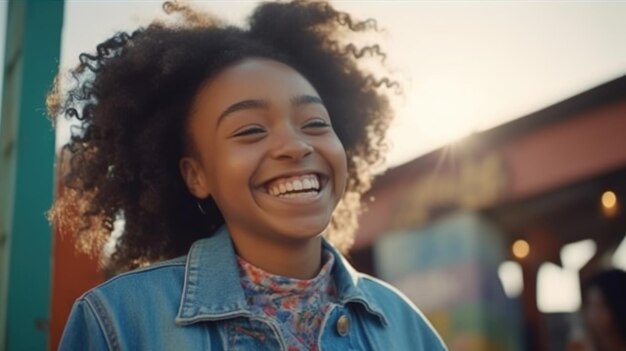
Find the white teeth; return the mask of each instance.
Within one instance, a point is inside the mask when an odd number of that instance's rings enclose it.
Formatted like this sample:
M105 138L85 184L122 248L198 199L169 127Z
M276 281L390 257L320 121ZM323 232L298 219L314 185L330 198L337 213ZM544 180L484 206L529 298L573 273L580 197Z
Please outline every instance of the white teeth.
M308 179L304 179L302 183L303 184L303 188L308 189L312 188L313 186L312 182Z
M316 191L309 191L305 192L293 193L282 194L278 195L278 197L285 198L302 198L316 196L318 192Z
M303 185L301 181L300 180L296 180L292 183L294 184L294 188L297 192L298 191L303 189Z
M304 197L319 193L320 185L317 175L310 174L297 177L287 177L276 181L269 185L267 191L270 195L282 197Z

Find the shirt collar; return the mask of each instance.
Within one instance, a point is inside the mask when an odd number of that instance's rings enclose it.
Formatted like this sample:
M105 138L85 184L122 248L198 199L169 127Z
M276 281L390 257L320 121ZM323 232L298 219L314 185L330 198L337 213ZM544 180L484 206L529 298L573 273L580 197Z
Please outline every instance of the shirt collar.
M200 321L217 320L250 315L241 283L234 250L229 233L224 225L210 237L196 241L192 246L187 256L183 289L178 312L175 322L180 325L187 325ZM323 246L336 258L331 273L335 281L340 304L348 306L362 306L366 312L376 316L383 324L387 325L387 319L382 309L370 295L362 287L360 275L330 243L324 239Z

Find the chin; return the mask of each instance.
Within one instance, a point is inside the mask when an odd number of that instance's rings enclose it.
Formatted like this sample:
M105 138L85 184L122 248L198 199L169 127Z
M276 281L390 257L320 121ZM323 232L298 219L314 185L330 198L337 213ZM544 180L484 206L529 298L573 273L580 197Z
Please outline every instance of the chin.
M280 228L276 228L276 233L280 233L280 236L290 238L297 241L315 238L323 233L328 227L329 221L325 221L320 223L311 223L297 222L292 225L287 226L281 225Z

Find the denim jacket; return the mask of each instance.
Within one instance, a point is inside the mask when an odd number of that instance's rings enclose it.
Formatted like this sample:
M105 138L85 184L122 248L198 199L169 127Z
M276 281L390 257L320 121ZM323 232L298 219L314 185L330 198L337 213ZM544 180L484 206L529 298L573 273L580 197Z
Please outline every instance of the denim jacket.
M195 242L186 256L156 264L117 276L84 294L74 304L59 347L60 350L275 350L287 351L280 330L275 322L259 315L253 315L247 307L231 240L227 230L222 228L212 236ZM335 256L335 264L331 272L339 293L339 303L327 313L323 321L318 341L319 350L426 350L431 351L446 350L442 341L422 314L397 290L383 282L354 270L333 246L324 240L323 246Z

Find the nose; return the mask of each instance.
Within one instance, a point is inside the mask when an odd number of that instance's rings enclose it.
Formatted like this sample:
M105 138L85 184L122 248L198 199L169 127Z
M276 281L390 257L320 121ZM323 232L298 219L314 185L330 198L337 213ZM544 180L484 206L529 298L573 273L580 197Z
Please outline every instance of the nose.
M299 160L305 158L313 152L314 148L306 139L306 137L295 131L290 128L285 128L286 130L280 132L276 130L275 135L276 141L271 152L273 158L281 160Z

